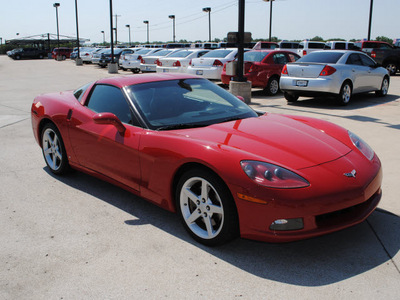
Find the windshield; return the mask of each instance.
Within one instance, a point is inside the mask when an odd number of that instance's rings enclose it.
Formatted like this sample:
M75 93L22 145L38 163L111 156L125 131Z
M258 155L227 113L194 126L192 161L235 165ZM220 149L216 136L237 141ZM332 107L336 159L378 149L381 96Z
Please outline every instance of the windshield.
M306 63L329 63L334 64L345 54L342 52L333 52L323 51L321 52L314 52L307 54L309 55L304 56L297 61L297 62Z
M259 51L249 51L244 53L244 61L257 62L261 62L264 58L266 56L271 52Z
M127 88L128 94L138 108L140 114L151 129L160 130L187 128L204 126L227 121L253 117L257 117L257 114L247 105L231 94L215 84L203 79L183 79L179 80L174 80L145 83L131 86Z
M224 58L234 50L214 50L207 53L202 56L204 58L208 57L211 58Z

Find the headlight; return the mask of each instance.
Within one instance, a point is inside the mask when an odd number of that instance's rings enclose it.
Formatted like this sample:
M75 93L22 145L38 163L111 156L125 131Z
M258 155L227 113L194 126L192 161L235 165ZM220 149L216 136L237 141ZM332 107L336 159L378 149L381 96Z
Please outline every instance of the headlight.
M370 146L359 137L355 134L349 131L348 132L349 136L352 142L356 147L367 159L372 160L372 159L374 156L374 152Z
M264 186L275 188L300 188L309 186L309 182L307 180L293 172L279 166L263 162L255 161L241 161L241 166L243 170L247 175L250 178L257 183Z

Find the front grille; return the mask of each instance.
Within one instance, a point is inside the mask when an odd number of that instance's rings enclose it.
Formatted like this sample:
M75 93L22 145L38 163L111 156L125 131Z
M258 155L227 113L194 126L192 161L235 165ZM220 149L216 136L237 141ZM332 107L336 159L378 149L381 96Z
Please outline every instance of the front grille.
M350 223L359 219L369 211L374 208L373 204L381 194L380 188L377 192L366 201L357 205L340 210L325 214L319 215L315 217L317 228L324 228L333 226L339 223L343 224Z

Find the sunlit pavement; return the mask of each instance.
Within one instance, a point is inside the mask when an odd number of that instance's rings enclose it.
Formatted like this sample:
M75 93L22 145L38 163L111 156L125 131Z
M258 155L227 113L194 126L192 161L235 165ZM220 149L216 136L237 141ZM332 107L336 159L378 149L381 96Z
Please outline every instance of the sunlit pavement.
M400 273L400 183L400 75L392 77L388 96L381 99L372 94L355 96L347 107L336 106L335 100L302 98L295 104L288 105L281 94L274 97L264 96L260 90L253 90L251 106L255 109L273 113L311 116L336 123L356 133L371 145L382 161L384 174L382 199L378 209L363 224L326 236L288 244L270 244L238 239L220 248L210 248L197 244L186 234L177 217L123 190L78 172L61 177L53 176L47 169L40 150L33 137L30 121L30 105L37 94L73 89L88 82L107 76L133 75L120 70L118 75L109 75L106 70L92 65L76 66L72 61L38 60L14 61L5 56L0 56L0 226L1 230L0 241L0 299L220 299L399 299Z

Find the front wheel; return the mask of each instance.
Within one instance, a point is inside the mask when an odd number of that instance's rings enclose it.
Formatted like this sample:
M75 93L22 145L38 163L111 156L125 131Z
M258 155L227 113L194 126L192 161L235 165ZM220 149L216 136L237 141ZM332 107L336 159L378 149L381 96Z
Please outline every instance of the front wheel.
M59 175L64 173L68 170L69 166L67 157L64 145L62 139L61 135L55 125L51 123L47 123L44 127L41 134L42 148L42 152L46 163L52 173Z
M347 81L345 82L344 82L340 90L339 94L337 98L340 104L343 105L347 105L350 101L352 94L352 89L351 84Z
M201 169L193 169L183 174L179 181L176 193L177 210L185 228L193 238L199 242L208 246L216 246L228 242L237 236L239 232L238 225L238 218L235 203L229 190L220 178L211 172Z
M384 77L384 78L381 85L381 89L375 92L377 96L383 97L387 95L389 86L389 81L388 77Z

